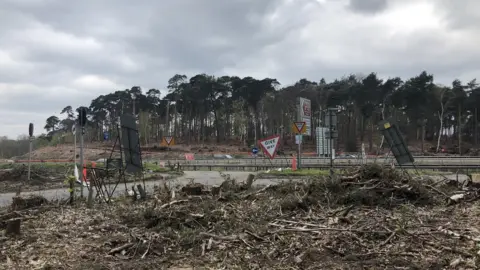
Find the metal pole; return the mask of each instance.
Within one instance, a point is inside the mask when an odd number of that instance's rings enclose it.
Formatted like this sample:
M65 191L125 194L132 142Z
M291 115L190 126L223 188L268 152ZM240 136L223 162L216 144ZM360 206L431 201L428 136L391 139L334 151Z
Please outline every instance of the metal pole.
M297 168L300 169L301 167L301 149L302 139L303 139L301 134L296 136L298 136L298 155L297 159L298 161Z
M81 128L80 145L80 164L81 172L80 170L81 180L81 198L85 197L84 196L84 177L83 173L84 165L84 151L83 153L84 147L84 136L85 128L83 127Z
M329 115L329 130L330 154L330 176L333 177L334 173L333 166L334 162L333 155L333 119L332 114L333 114L331 110L328 111Z
M73 132L74 138L74 156L73 160L74 168L75 170L76 164L76 157L77 143L76 128L74 129L75 131Z
M29 153L28 170L28 179L30 182L31 176L31 154L33 146L33 140L32 136L30 136L29 141Z

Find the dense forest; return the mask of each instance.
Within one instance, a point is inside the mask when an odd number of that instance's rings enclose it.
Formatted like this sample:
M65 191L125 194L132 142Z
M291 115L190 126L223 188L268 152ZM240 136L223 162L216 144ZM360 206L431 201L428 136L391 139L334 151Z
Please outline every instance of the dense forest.
M478 109L480 105L480 88L476 81L464 82L455 79L450 85L435 84L433 75L425 71L405 81L398 77L381 80L374 72L364 77L352 75L329 82L322 79L318 82L302 79L290 86L283 86L274 78L257 79L250 77L243 78L232 76L217 77L201 74L189 78L184 75L174 75L168 82L168 92L164 96L159 89L142 90L140 86L135 86L130 89L116 91L96 97L88 106L88 125L86 129L87 141L103 141L104 132L108 130L111 138L115 137L118 118L123 113L133 113L137 116L142 144L157 144L164 135L174 135L176 142L190 145L205 143L251 145L258 139L274 134L281 134L288 138L291 134L291 123L296 120L296 97L302 97L312 100L312 127L322 126L322 118L327 108L335 106L338 110L338 143L344 152L357 152L361 143L365 143L368 152L372 152L382 139L376 130L378 122L384 119L393 119L399 126L409 144L417 143L423 152L435 152L448 145L453 152L465 154L478 145ZM78 109L67 105L61 112L63 119L53 115L46 120L45 129L47 133L37 138L43 142L58 143L66 140L66 134L71 134L71 129L76 120ZM315 135L305 139L307 144L314 145Z

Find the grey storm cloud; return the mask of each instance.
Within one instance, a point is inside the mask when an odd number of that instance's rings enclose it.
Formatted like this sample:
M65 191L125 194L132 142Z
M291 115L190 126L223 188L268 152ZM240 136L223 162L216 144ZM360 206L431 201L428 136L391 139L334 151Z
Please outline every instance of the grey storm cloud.
M384 77L397 76L407 78L426 70L434 74L437 80L447 84L456 78L467 80L475 78L480 71L480 53L476 47L480 40L480 29L476 25L480 18L480 2L471 0L222 0L187 0L165 1L142 0L134 2L125 0L92 0L76 1L54 0L0 0L0 9L0 135L16 136L25 132L29 122L37 124L36 132L40 133L46 117L60 112L63 107L86 105L98 95L140 84L143 89L156 88L164 90L168 79L178 73L190 76L199 73L277 78L283 84L290 84L301 78L317 80L323 77L329 80L353 73L365 74L373 71Z
M355 11L362 13L370 14L380 12L386 9L387 8L388 0L350 0L350 1L349 5L352 10Z

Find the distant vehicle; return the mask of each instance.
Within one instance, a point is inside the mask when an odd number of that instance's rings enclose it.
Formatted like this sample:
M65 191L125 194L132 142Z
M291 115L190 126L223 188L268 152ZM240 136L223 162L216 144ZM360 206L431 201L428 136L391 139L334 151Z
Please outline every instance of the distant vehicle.
M357 158L357 156L352 154L342 154L336 157L339 159L352 159Z
M214 154L213 157L215 159L232 159L233 157L231 155L225 154L226 155L222 154Z

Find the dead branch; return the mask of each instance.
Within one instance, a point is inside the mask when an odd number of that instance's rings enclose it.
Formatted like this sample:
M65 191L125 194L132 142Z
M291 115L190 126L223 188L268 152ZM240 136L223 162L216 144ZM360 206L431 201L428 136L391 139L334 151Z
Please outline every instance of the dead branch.
M172 201L168 203L164 204L159 207L159 209L162 209L173 206L174 205L188 202L190 200L174 200L176 201Z
M135 243L128 243L126 244L125 244L121 246L111 249L108 253L110 255L112 255L116 253L120 252L129 248L135 245L133 244Z

